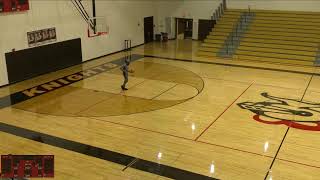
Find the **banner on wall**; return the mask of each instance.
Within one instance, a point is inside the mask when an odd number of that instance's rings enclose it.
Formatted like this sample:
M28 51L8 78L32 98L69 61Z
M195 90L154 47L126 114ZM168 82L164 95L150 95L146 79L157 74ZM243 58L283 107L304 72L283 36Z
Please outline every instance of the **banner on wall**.
M29 10L29 0L0 0L0 13L14 12L19 11L24 11Z
M54 28L47 28L49 29L45 29L29 32L27 33L28 43L29 47L32 47L42 45L51 42L55 42L57 40L56 33L56 29Z

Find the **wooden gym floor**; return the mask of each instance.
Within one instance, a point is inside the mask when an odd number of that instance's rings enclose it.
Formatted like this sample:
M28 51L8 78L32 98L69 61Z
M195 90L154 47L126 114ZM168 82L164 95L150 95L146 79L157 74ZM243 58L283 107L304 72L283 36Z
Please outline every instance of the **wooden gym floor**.
M290 179L319 179L320 175L320 115L320 71L318 67L299 66L288 63L277 64L273 63L196 57L199 41L170 41L166 44L152 43L137 47L131 53L132 62L130 66L136 72L129 77L128 92L123 92L119 89L123 79L119 67L127 54L123 52L115 54L9 86L0 89L0 154L55 154L55 180L74 180L85 179L96 180L135 179L139 180L164 179L279 179L283 180Z

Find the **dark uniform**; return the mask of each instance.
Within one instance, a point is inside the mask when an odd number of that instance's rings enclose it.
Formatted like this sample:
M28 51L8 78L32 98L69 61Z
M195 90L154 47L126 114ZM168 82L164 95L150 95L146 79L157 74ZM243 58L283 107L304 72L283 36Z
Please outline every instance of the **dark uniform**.
M123 85L121 86L122 90L128 90L126 87L126 85L128 81L129 66L130 63L129 60L126 60L124 65L120 68L122 70L124 79Z

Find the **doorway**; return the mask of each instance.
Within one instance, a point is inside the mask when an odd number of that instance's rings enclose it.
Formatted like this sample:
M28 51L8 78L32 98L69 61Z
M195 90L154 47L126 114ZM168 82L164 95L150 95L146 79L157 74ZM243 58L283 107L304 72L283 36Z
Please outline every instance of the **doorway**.
M193 19L180 18L176 18L176 39L192 39L193 35Z
M153 16L149 17L145 17L144 20L144 42L146 43L151 42L153 41L154 33L154 27Z

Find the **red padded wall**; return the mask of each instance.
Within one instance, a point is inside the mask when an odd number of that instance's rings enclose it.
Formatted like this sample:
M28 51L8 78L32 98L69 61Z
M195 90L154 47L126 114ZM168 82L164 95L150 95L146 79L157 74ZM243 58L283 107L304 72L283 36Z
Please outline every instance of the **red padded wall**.
M22 11L29 10L29 0L0 0L0 13L3 12L9 12Z

